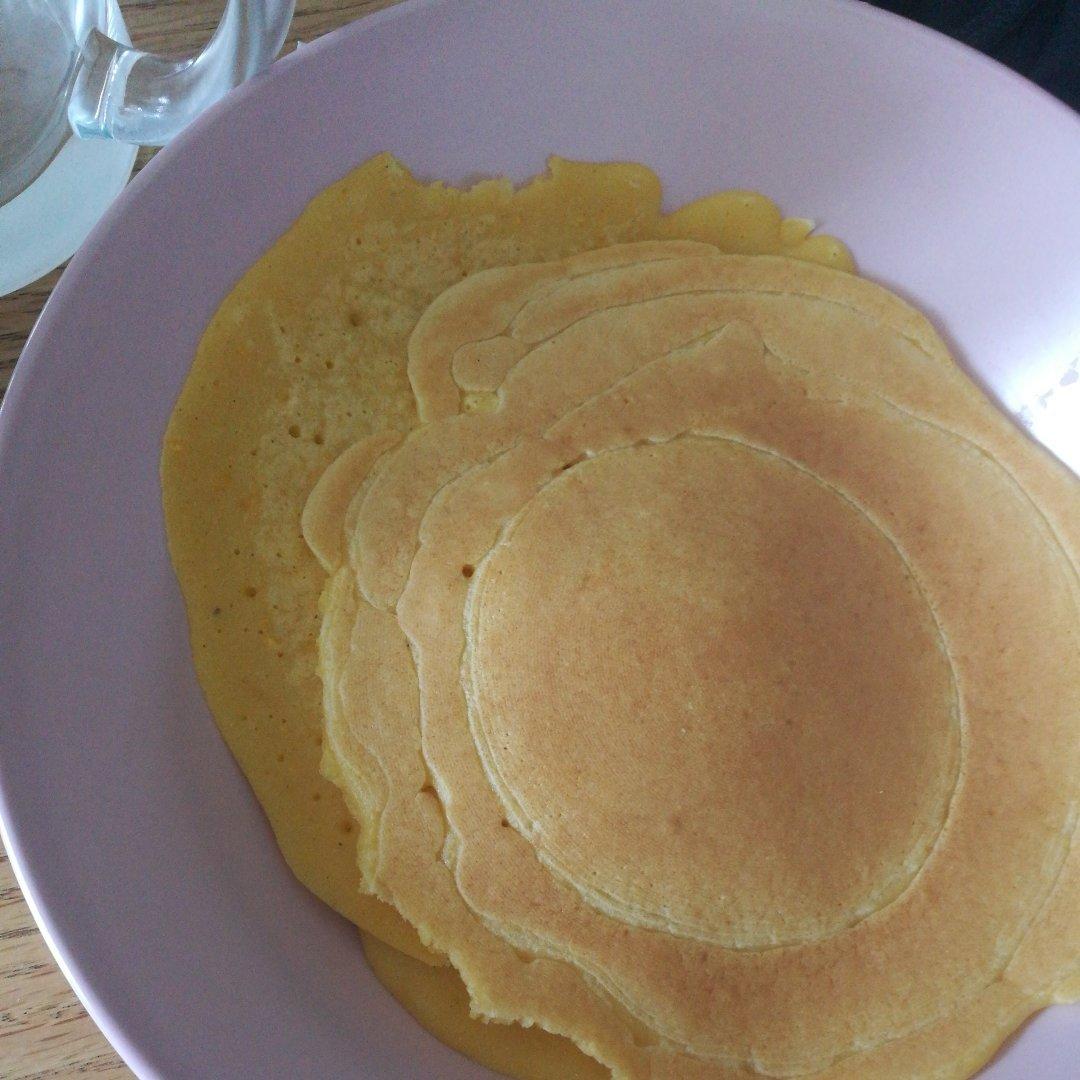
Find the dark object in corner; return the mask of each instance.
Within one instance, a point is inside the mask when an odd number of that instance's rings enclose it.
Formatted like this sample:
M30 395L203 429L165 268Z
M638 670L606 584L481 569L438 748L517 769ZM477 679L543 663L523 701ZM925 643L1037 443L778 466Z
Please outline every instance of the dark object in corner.
M876 6L899 14L943 32L995 58L1080 110L1080 0L873 0Z

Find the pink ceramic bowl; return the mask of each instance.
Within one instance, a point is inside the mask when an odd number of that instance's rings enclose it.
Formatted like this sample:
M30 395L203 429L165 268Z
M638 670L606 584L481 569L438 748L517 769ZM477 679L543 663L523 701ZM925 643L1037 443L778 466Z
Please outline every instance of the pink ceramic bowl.
M1080 430L1080 120L1066 108L1004 69L939 36L854 2L788 0L589 0L407 2L303 48L230 96L155 158L124 193L64 274L27 347L0 415L0 785L3 835L21 883L57 959L92 1015L141 1078L475 1078L483 1072L426 1036L365 971L355 933L290 878L257 805L213 727L191 669L183 609L165 550L157 471L160 437L205 323L237 277L275 240L316 193L372 154L389 148L421 174L454 180L484 172L529 177L552 151L575 158L643 160L661 173L671 206L723 186L757 187L851 243L863 271L915 299L933 315L969 366L1075 464L1080 456L1068 436ZM1080 1059L1080 1010L1055 1008L1032 1022L988 1071L996 1080L1075 1079Z

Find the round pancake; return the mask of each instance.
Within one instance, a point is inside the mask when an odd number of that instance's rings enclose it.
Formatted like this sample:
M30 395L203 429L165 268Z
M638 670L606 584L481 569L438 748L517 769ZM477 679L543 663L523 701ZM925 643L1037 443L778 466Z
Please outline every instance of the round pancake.
M464 190L419 181L389 155L378 155L321 194L225 298L207 328L164 437L161 472L168 543L188 613L196 671L216 722L266 812L282 852L299 879L345 916L400 948L433 961L397 913L362 893L356 861L357 826L335 785L321 777L321 693L316 671L317 601L325 576L296 527L308 492L325 468L354 441L381 430L408 431L417 421L406 369L407 340L421 314L447 287L484 268L549 260L622 243L675 241L678 251L694 238L736 250L781 251L851 267L844 245L826 238L802 239L799 220L783 220L769 199L738 193L674 217L662 215L659 179L645 166L550 161L549 173L515 190L508 180L486 181Z
M526 835L543 865L611 918L686 938L741 949L798 944L838 933L884 907L909 887L940 837L958 779L960 731L956 688L940 627L894 542L854 503L781 454L731 440L691 436L609 452L572 468L544 487L508 525L476 570L466 617L467 647L463 671L473 738L510 825Z
M618 891L609 880L557 882L537 857L537 822L515 829L514 805L498 798L497 764L486 756L474 708L466 714L460 667L463 600L486 581L482 559L516 509L524 486L565 485L594 462L573 463L582 452L596 453L595 432L581 420L580 438L561 441L553 458L529 443L441 493L425 520L424 543L397 611L417 655L425 755L450 820L456 884L473 909L517 947L572 959L653 1028L700 1056L785 1074L805 1072L932 1022L1001 974L1062 867L1076 812L1075 720L1068 707L1077 692L1075 572L1037 511L1004 471L970 444L895 411L826 389L819 400L799 381L702 367L716 382L695 380L680 398L678 381L658 379L637 416L625 393L607 403L627 442L659 440L721 421L723 437L743 439L805 467L872 516L904 555L946 634L960 695L965 737L963 772L941 838L916 868L918 883L838 933L829 927L799 948L710 946L706 938L661 933L626 916L616 921L590 901L597 890ZM600 707L609 687L573 636L569 642ZM609 806L623 837L633 830L633 809L606 788L596 798ZM635 670L652 677L652 666L617 658L620 680L643 696ZM628 716L615 709L597 746L608 749L626 728ZM545 602L543 561L527 576L534 606ZM507 603L501 609L531 634L533 617ZM391 834L384 826L383 844L399 853L410 831ZM520 767L549 777L540 758L527 758ZM996 813L1004 789L1010 792L1014 814ZM826 973L832 990L827 1002L813 996ZM850 634L866 632L853 617L835 624ZM545 639L533 645L550 658L559 644ZM846 771L838 766L836 794L846 789ZM916 681L924 672L910 659L904 665ZM504 984L490 982L484 990L497 999ZM565 504L554 516L572 531ZM566 724L585 723L576 711L563 714ZM701 483L687 485L688 499L699 498ZM708 793L691 787L687 800L706 799ZM643 426L624 431L628 413ZM569 728L550 737L570 741ZM911 750L896 746L897 761Z
M1031 452L1034 453L1034 451Z

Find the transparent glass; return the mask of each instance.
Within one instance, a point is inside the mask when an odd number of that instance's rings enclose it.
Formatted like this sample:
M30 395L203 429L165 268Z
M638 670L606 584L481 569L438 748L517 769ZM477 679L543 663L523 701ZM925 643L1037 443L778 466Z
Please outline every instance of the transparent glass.
M291 19L294 0L227 0L219 26L204 49L193 57L166 59L132 48L116 0L0 0L0 296L12 291L59 264L72 253L129 176L137 145L163 145L224 93L268 65L282 47Z

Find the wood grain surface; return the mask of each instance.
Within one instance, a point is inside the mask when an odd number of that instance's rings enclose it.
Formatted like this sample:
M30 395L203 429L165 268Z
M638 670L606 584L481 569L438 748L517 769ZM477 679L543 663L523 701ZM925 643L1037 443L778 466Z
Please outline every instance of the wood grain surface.
M0 848L0 1077L4 1080L52 1080L80 1076L116 1078L133 1076L87 1015L53 961L21 895L6 854ZM133 40L141 48L178 56L195 50L207 40L223 9L223 0L136 0L122 4ZM6 388L30 330L61 273L58 269L21 291L0 299L0 397ZM297 41L308 41L374 10L392 5L395 0L303 0L298 5L285 51L291 51ZM155 151L141 150L135 168L139 169Z

